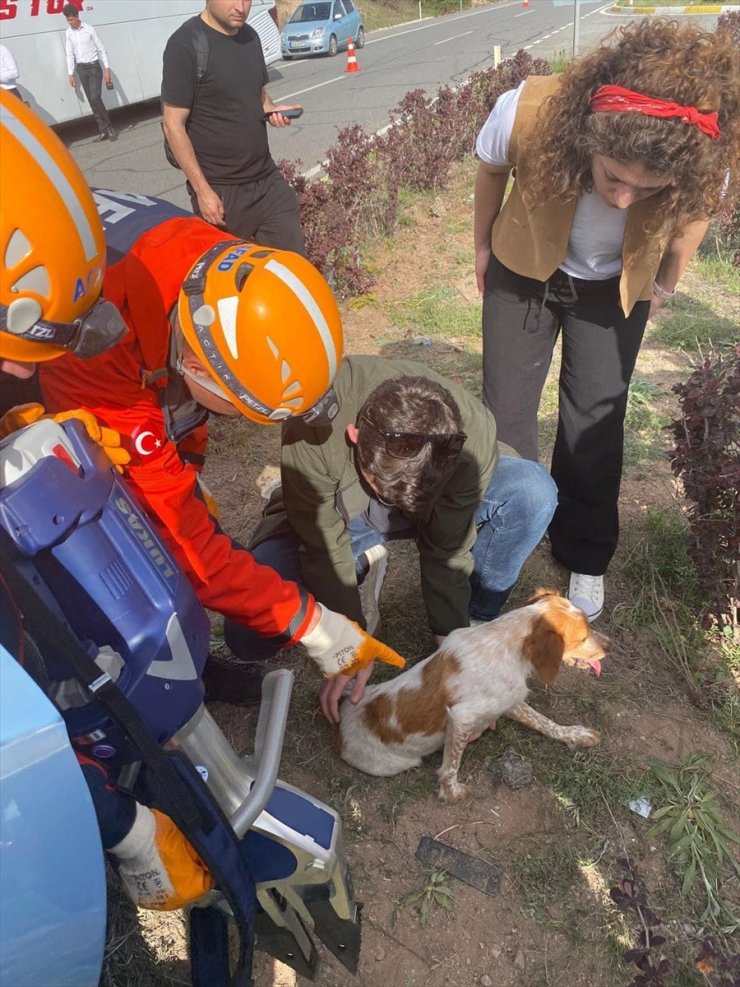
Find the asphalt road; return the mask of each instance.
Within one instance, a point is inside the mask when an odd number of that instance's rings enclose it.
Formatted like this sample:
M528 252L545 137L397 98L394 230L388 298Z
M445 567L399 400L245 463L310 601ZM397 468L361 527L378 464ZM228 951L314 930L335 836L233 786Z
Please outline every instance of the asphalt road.
M275 103L302 103L306 112L288 128L269 130L273 158L299 161L304 172L317 170L341 128L359 122L370 133L387 126L391 112L407 91L419 88L433 94L440 86L460 84L473 72L492 65L494 45L500 45L503 59L523 48L535 56L550 58L573 51L573 4L555 6L551 0L531 0L526 8L521 0L507 0L442 18L426 19L368 35L365 48L356 53L360 72L346 74L347 54L280 61L270 67L269 91ZM92 120L59 129L92 186L160 196L186 208L190 208L181 173L168 165L164 157L158 103L149 103L119 111L114 120L120 135L117 143L91 143L95 130ZM609 4L583 3L579 27L581 52L592 49L607 33L625 22L625 17L609 13ZM704 16L693 19L705 29L712 29L717 17Z

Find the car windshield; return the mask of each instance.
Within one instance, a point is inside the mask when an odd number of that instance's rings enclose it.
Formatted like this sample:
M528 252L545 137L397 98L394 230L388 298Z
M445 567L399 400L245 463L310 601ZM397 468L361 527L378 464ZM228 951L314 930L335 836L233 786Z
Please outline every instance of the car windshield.
M297 23L313 21L325 21L330 18L331 10L331 3L309 3L298 7L290 18L290 23Z

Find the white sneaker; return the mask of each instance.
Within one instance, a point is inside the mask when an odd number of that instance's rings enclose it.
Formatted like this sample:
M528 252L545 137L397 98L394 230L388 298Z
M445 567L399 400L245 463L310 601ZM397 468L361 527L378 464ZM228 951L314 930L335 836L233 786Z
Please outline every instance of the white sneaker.
M359 585L360 600L368 634L374 635L378 627L380 619L379 608L379 598L383 582L387 572L388 560L388 554L385 545L377 544L365 551L358 559L362 568L367 570Z
M568 599L584 611L590 622L594 621L603 613L604 599L604 575L595 576L573 572L571 572L568 594Z

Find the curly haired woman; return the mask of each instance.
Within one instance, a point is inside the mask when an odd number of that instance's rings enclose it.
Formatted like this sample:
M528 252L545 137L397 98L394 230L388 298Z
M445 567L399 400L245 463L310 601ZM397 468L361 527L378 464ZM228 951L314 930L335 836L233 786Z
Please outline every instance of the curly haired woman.
M537 411L557 336L562 331L558 429L550 470L559 490L559 505L549 529L554 558L571 571L569 596L595 620L604 608L604 575L618 543L618 500L622 469L624 421L629 384L647 321L671 295L722 202L736 187L740 154L740 55L731 38L660 19L629 24L595 51L568 66L561 76L533 77L500 97L479 135L474 227L477 283L483 295L483 401L495 415L499 437L529 459L538 459ZM513 168L516 180L503 208L506 185Z

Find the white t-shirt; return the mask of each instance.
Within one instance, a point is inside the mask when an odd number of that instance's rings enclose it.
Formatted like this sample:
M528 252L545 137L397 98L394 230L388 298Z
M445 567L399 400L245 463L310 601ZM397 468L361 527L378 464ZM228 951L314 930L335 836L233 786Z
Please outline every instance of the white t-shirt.
M573 277L588 280L604 280L620 275L622 267L622 247L628 210L612 208L597 191L579 195L570 234L566 257L559 268ZM513 164L508 159L509 143L520 96L524 83L517 88L503 93L498 99L477 138L476 153L481 160L489 164L502 167Z

